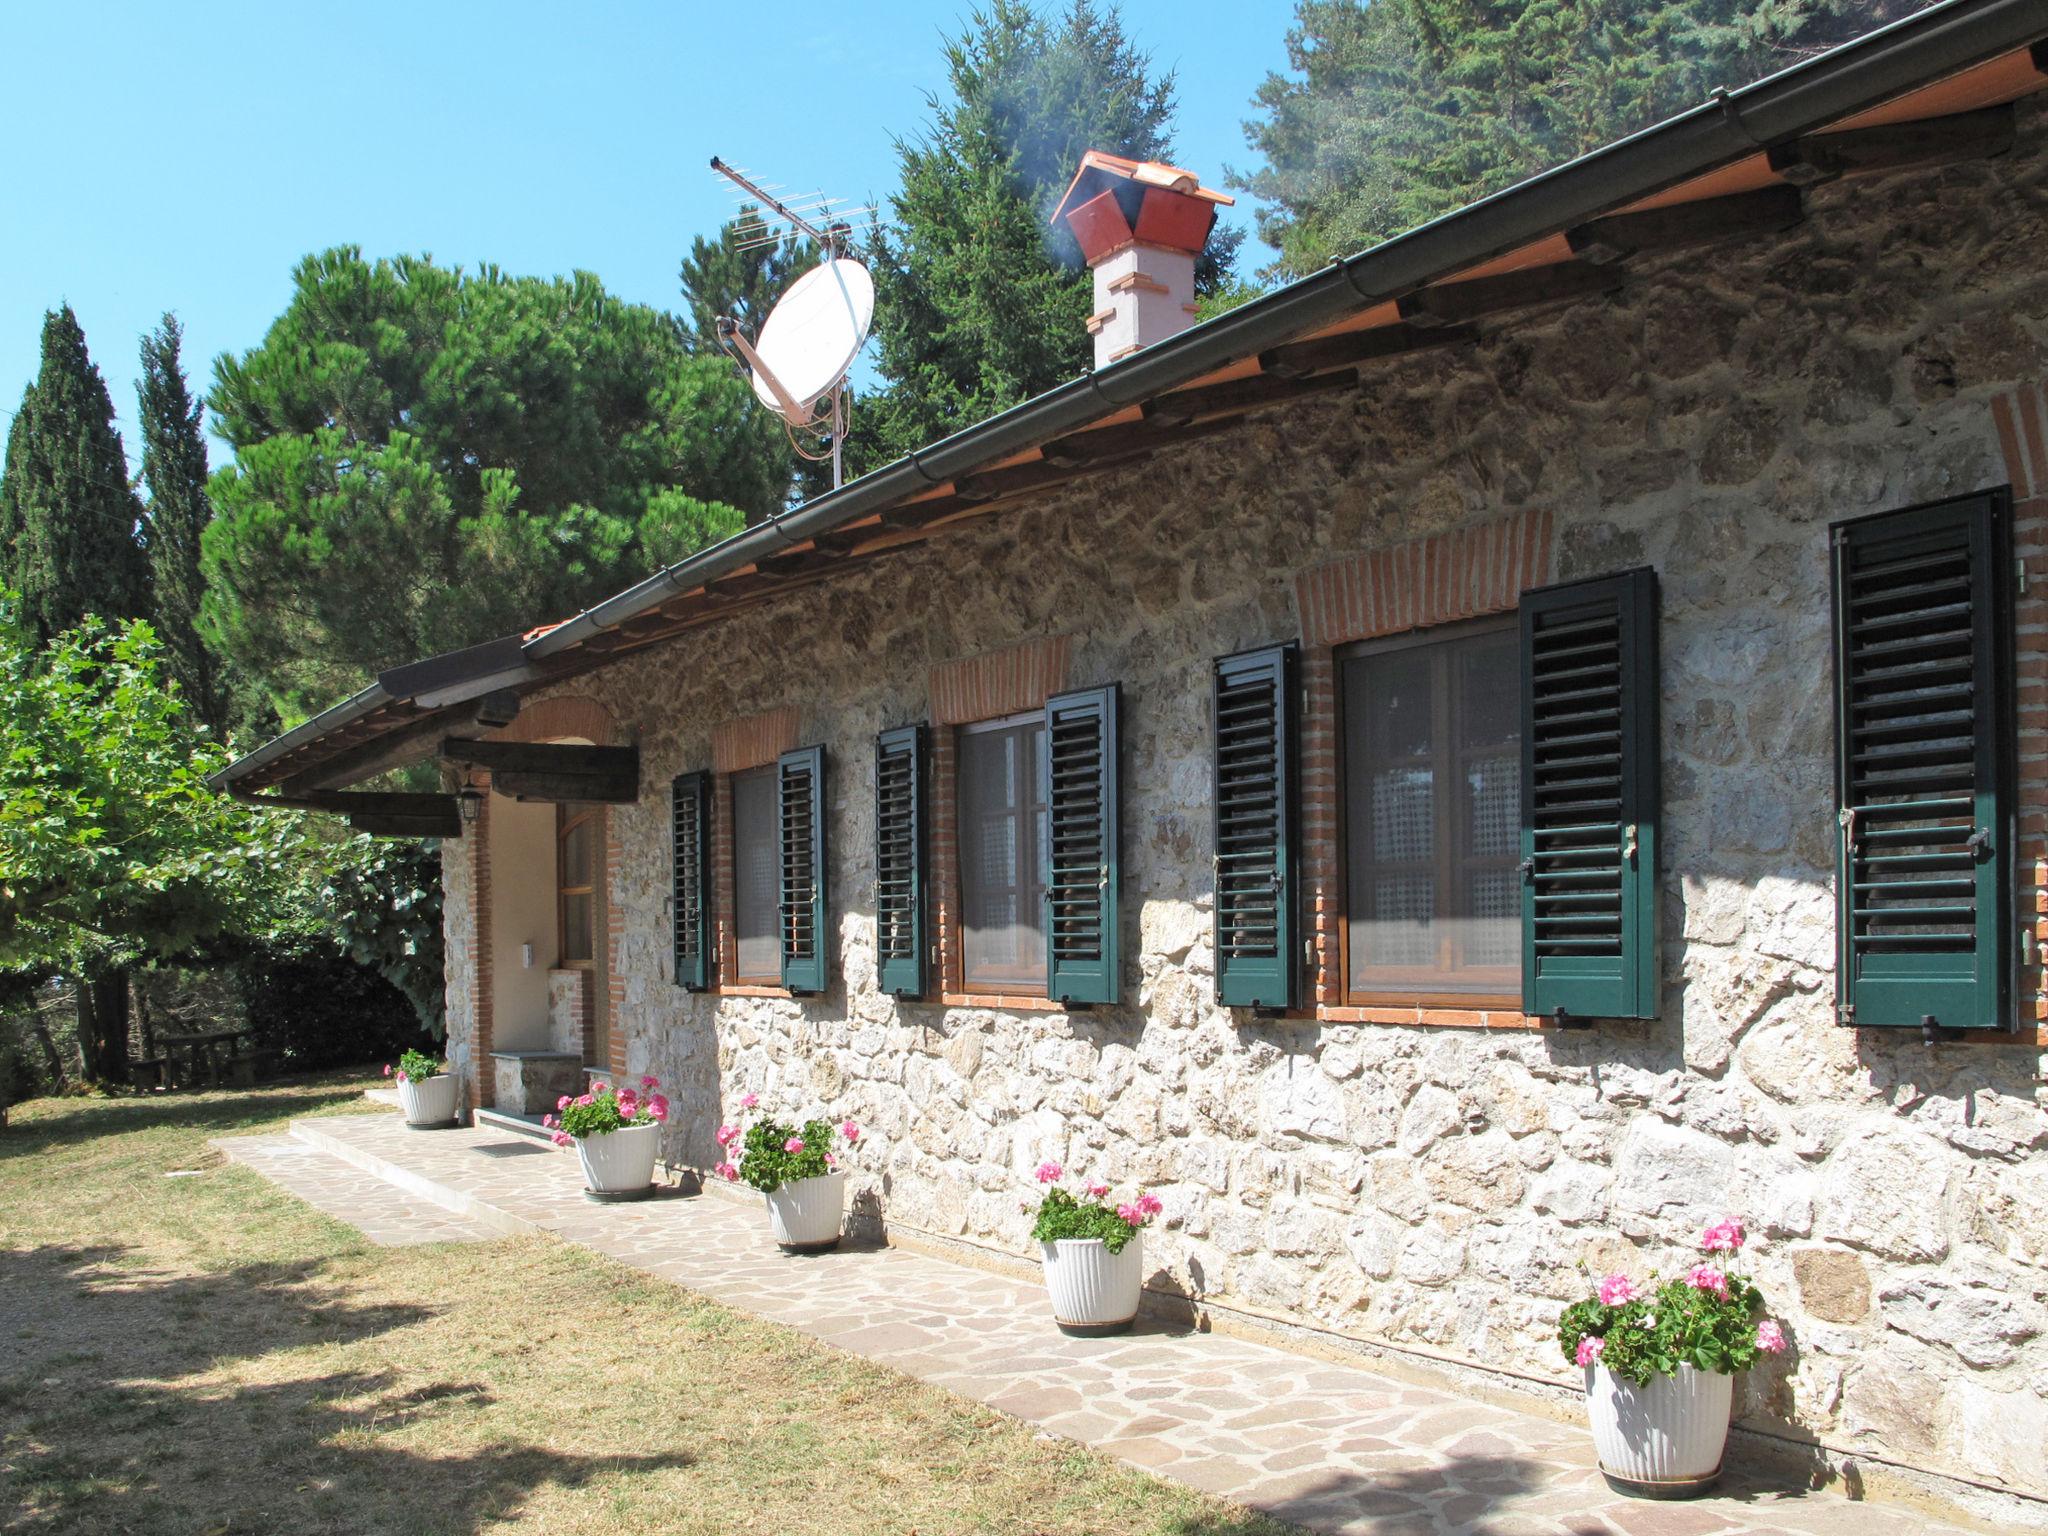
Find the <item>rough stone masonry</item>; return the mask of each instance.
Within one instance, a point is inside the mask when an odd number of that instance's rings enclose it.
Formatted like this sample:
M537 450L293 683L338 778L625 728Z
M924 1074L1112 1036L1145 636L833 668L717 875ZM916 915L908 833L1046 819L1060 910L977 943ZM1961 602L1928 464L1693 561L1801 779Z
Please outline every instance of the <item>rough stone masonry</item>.
M1813 189L1807 223L1773 240L1670 259L1614 297L1506 322L1477 347L1378 368L1358 393L1300 404L1039 509L1003 515L574 681L642 751L643 799L614 811L612 1019L632 1071L657 1070L676 1090L670 1157L702 1167L716 1160L711 1133L755 1089L768 1112L850 1114L868 1126L855 1197L893 1230L1027 1255L1029 1170L1042 1158L1157 1191L1167 1215L1146 1241L1154 1288L1432 1360L1565 1385L1553 1324L1590 1269L1667 1267L1706 1220L1738 1212L1761 1240L1752 1266L1797 1344L1746 1380L1737 1410L1744 1425L1855 1457L2018 1494L2001 1518L2047 1526L2048 1380L2048 1121L2037 1032L2043 770L2043 508L2035 465L1998 417L2048 373L2048 146L2038 105L2004 159ZM1294 578L1325 560L1539 509L1550 513L1559 579L1652 563L1662 579L1664 997L1660 1022L1572 1032L1255 1019L1212 1001L1208 665L1215 655L1300 635ZM2019 872L2031 963L2013 1042L1941 1046L1836 1024L1827 522L2013 482L2034 585L2020 615L2029 842ZM1069 684L1122 683L1126 1006L1082 1013L901 1003L875 990L872 746L876 731L927 717L934 665L1056 635L1070 636ZM839 934L833 990L818 999L692 996L671 982L667 780L708 764L714 725L786 705L829 754L830 903ZM449 857L450 1033L461 1062L476 1026L465 939L473 861Z

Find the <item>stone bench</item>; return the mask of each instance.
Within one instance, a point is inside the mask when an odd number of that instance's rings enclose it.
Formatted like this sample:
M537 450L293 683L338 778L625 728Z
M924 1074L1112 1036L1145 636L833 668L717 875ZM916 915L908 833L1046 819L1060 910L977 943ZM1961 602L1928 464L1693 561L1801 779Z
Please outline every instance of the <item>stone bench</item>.
M575 1096L585 1091L583 1064L581 1054L546 1050L492 1052L495 1108L502 1113L534 1117L554 1112L558 1100L565 1095Z

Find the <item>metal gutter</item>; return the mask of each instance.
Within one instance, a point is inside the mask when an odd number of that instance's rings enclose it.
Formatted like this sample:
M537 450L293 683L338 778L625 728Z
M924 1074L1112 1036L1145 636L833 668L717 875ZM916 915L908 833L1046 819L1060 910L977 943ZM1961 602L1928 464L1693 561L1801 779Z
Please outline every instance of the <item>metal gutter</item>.
M374 685L244 757L208 781L221 788L397 699L444 706L544 673L537 665L677 596L995 461L1091 425L1101 416L1184 386L1204 374L1645 197L2034 42L2048 32L2045 0L1950 0L1518 184L1360 253L1118 362L1076 378L676 563L510 651L513 637L386 671Z
M1089 425L1102 413L1136 404L1222 366L1666 188L2032 42L2048 29L2043 0L1951 0L1707 103L1472 204L1090 374L1070 381L800 507L670 566L532 641L526 653L537 661L571 648L682 593L1000 458Z

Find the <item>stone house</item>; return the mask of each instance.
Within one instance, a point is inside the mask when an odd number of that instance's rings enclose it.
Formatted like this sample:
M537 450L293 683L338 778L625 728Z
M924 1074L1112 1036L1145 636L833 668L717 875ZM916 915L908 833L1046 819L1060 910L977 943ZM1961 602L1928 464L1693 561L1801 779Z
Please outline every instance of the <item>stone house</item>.
M1754 1268L1797 1343L1742 1388L1742 1428L1818 1461L2048 1530L2048 417L2048 7L1960 0L1761 83L1191 329L1170 255L1207 194L1185 173L1092 156L1062 212L1115 272L1095 372L690 559L569 622L402 668L227 770L238 795L345 812L374 830L444 836L450 1053L480 1114L520 1112L558 1066L662 1075L675 1097L668 1161L701 1170L745 1091L776 1112L850 1114L869 1126L855 1208L887 1238L998 1265L1028 1263L1027 1170L1048 1156L1165 1200L1146 1253L1158 1304L1504 1394L1566 1389L1553 1325L1588 1267L1645 1269L1729 1211L1759 1235ZM443 761L447 795L372 795L343 787L423 756Z

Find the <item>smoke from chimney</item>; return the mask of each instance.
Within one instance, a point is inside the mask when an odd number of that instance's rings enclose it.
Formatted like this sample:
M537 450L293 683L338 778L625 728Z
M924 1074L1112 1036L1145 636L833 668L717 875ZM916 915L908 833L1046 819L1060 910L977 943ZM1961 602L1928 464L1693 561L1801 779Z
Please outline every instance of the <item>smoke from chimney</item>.
M1087 325L1094 337L1097 369L1181 332L1193 323L1195 312L1194 268L1221 205L1233 204L1233 198L1201 186L1193 173L1156 162L1140 162L1089 149L1051 219L1068 225L1094 275L1094 307Z

